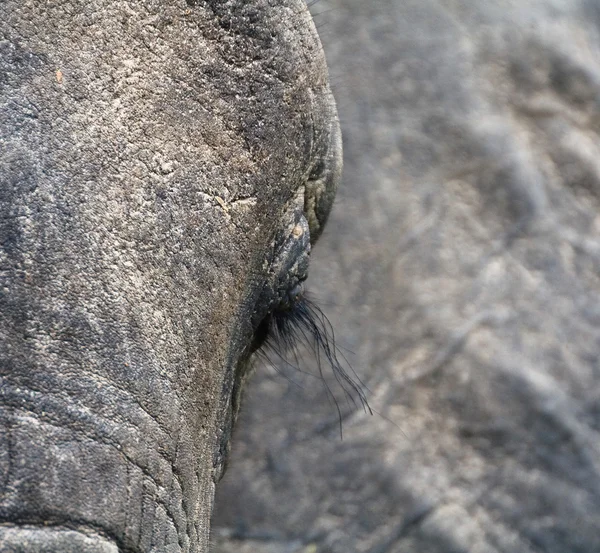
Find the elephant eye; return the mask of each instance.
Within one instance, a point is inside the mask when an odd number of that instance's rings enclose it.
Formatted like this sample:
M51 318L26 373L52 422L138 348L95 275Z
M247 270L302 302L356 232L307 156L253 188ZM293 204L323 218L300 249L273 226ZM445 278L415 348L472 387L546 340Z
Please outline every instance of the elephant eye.
M289 366L296 366L286 357L289 353L294 362L298 362L298 351L305 351L314 354L317 364L318 376L323 378L325 370L330 369L346 395L356 404L360 404L366 411L371 412L365 393L364 387L336 345L334 330L327 316L305 291L305 284L308 274L311 241L309 225L302 210L298 209L294 214L294 225L287 229L288 236L282 241L282 245L276 253L271 268L268 280L257 305L253 322L254 334L251 351L276 363L280 359Z
M304 297L304 283L308 277L309 259L311 250L310 231L308 223L301 209L296 207L291 225L276 239L276 243L282 244L275 253L269 271L266 282L256 306L253 319L254 336L251 348L253 352L259 349L266 341L271 330L271 322L279 315L293 312Z

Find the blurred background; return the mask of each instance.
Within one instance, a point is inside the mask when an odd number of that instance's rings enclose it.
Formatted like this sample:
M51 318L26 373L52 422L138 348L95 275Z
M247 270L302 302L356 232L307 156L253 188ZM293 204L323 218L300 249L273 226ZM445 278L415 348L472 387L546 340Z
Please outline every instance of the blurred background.
M366 386L373 417L351 405L334 381L329 383L341 409L344 437L340 439L338 412L319 379L285 367L259 366L249 385L237 427L229 469L218 490L213 530L215 552L316 553L600 553L600 0L320 0L311 6L329 61L344 133L345 175L328 228L314 250L309 288L335 327L337 343ZM302 371L319 371L309 354L301 362Z

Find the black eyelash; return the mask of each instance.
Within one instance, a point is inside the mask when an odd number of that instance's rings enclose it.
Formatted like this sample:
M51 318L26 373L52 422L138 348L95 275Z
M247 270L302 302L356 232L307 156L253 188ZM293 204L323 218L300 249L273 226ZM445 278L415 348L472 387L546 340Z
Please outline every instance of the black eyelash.
M356 407L360 407L369 414L373 414L365 393L366 388L347 360L336 343L334 331L331 323L321 308L303 293L289 309L276 310L263 321L258 332L261 336L258 354L275 368L278 361L282 361L285 365L304 373L299 367L299 349L303 346L313 353L316 360L320 378L325 385L327 395L335 405L339 420L340 436L342 436L342 413L336 397L326 382L323 370L325 365L329 367L348 400ZM289 360L290 355L295 363Z

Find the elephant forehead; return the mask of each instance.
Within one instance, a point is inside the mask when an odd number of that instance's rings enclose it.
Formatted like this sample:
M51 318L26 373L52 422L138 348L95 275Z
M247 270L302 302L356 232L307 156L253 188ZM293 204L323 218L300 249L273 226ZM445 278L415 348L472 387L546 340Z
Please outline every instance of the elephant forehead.
M51 126L44 153L63 163L62 172L76 165L79 180L108 177L115 186L123 187L122 179L131 178L185 182L192 189L209 193L252 195L294 188L300 160L307 164L312 91L326 87L326 73L317 38L298 0L291 0L270 8L263 3L212 2L191 6L183 2L88 2L32 3L25 6L10 2L3 10L13 16L4 33L10 42L4 49L3 70L12 86L4 97L8 103L7 122L22 131L21 141L31 143L30 133ZM38 34L35 27L41 21L54 32ZM35 121L23 123L23 115L34 113ZM271 182L264 182L264 175L273 175ZM35 112L41 104L44 112Z
M98 302L107 303L103 289L154 311L143 316L162 333L164 312L159 304L182 305L194 311L204 327L227 320L247 288L247 275L263 262L284 209L310 174L315 120L320 121L314 96L326 88L326 69L318 40L302 1L258 2L85 2L73 1L54 3L6 2L2 68L9 86L2 90L0 124L4 141L1 159L9 186L3 196L17 251L40 272L44 272L37 260L55 268L52 277L39 274L45 297L57 298L51 287L68 289L68 299L101 297ZM40 21L52 32L38 33ZM109 286L97 286L97 280L109 281Z

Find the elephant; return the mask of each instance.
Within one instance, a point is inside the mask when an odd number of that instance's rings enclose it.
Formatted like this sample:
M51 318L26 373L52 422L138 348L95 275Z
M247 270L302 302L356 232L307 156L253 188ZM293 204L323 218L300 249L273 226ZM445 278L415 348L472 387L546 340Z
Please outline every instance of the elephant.
M216 552L315 553L595 553L600 551L600 145L600 4L595 0L377 0L321 0L312 7L325 47L339 109L344 141L345 171L327 230L313 253L310 287L335 329L338 346L369 389L372 418L346 404L341 391L337 392L343 418L343 440L339 438L338 417L319 381L273 360L286 379L264 366L250 382L234 438L231 469L219 486L213 523ZM307 355L299 367L304 373L319 369Z
M303 0L68 0L57 2L3 0L0 13L0 552L181 552L206 553L215 486L224 471L233 423L254 352L268 337L270 320L301 305L311 246L322 233L341 173L342 154L339 125L323 51L313 20Z

